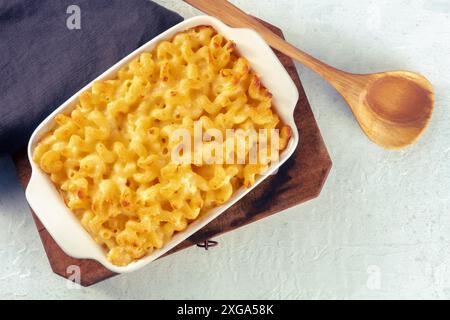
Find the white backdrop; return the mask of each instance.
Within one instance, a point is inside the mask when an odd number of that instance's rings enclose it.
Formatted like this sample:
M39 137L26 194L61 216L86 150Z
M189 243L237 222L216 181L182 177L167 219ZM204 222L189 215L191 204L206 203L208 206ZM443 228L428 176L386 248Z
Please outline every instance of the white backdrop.
M450 115L449 109L450 75L450 2L446 0L381 0L377 1L331 0L243 0L232 2L249 12L281 27L289 41L318 57L340 68L355 72L372 72L393 69L405 69L419 71L428 77L434 85L437 93L436 109L430 126L423 138L414 146L402 152L390 152L380 149L365 138L340 96L316 75L298 65L304 86L334 164L320 198L218 238L220 245L206 252L198 248L192 248L156 262L137 272L116 277L89 288L68 289L66 281L52 274L9 158L0 157L0 263L0 298L288 298L450 298ZM178 0L157 0L162 4L188 17L199 13Z

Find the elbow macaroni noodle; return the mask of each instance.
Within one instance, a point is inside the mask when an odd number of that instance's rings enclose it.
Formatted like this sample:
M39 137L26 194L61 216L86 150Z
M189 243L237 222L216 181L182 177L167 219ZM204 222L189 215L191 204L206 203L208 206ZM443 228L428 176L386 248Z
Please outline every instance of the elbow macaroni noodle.
M261 83L259 78L250 68L248 61L237 53L234 43L225 39L210 26L201 26L179 33L169 41L163 41L151 52L145 52L121 69L115 79L95 82L90 90L82 93L73 110L67 114L58 114L55 118L55 127L39 142L34 151L33 158L40 168L47 173L61 194L68 208L72 210L95 241L104 246L109 260L115 265L124 266L163 246L175 233L186 229L189 224L210 209L228 201L235 191L242 187L250 187L258 176L269 167L274 155L285 149L291 135L290 128L282 124L272 105L271 95ZM276 139L266 134L242 134L243 130L262 133L262 129L276 130L279 134ZM194 139L180 139L179 129L194 134ZM198 145L195 136L195 130L206 131L202 136L205 141ZM253 162L249 161L255 146L259 147ZM228 135L229 130L241 130L240 134ZM175 161L173 154L179 155L183 161ZM270 159L262 157L263 152L268 152ZM193 151L194 157L185 157Z

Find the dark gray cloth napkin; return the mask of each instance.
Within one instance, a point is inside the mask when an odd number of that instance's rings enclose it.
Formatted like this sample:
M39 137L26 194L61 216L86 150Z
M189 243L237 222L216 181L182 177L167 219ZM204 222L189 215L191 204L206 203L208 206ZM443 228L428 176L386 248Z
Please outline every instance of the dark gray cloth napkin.
M85 85L126 55L162 32L181 21L183 17L148 0L0 0L0 153L10 153L25 145L36 126L51 112ZM72 5L78 6L81 19L77 19L77 8Z

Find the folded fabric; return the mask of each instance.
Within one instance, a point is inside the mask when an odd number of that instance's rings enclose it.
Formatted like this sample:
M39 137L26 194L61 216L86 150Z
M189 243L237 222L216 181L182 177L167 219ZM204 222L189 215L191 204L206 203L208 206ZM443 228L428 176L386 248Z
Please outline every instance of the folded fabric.
M47 115L84 86L123 57L162 32L181 21L183 17L148 0L13 0L0 0L0 153L7 152L11 153L24 146L33 130Z

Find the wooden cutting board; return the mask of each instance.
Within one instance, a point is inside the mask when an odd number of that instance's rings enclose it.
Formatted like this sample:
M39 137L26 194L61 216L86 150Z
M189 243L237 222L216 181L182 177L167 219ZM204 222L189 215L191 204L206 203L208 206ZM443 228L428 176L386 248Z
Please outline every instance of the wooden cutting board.
M202 243L217 236L304 202L318 196L330 170L332 163L315 120L292 59L278 52L275 52L298 87L299 98L294 117L299 130L300 142L295 153L280 169L277 174L266 179L262 184L208 225L167 253L165 256L196 244ZM116 275L94 260L76 259L66 255L56 243L33 212L33 217L51 266L55 273L66 278L70 277L72 273L69 266L76 265L80 267L81 273L81 284L86 287ZM31 169L26 154L26 150L22 150L15 155L14 159L19 176L24 188L28 183L31 173ZM267 23L262 22L282 37L283 35L280 29ZM220 250L220 245L214 248L213 250ZM151 263L147 267L151 273Z

